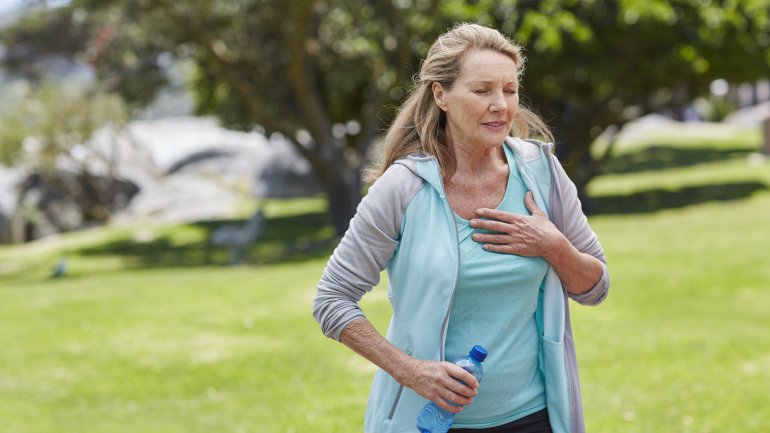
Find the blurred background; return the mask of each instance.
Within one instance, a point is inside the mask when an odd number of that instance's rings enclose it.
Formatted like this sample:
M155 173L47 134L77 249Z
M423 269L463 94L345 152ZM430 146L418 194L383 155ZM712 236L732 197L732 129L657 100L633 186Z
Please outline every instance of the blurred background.
M360 181L361 170L377 156L379 139L408 93L422 57L434 39L457 22L471 21L497 28L525 47L526 62L521 101L539 113L555 131L557 153L579 190L585 210L607 253L612 277L611 297L598 308L572 308L589 432L770 432L770 89L770 3L766 0L444 0L186 0L0 0L0 365L0 432L360 432L373 367L340 345L322 336L310 313L317 280L367 187ZM366 314L383 333L390 313L384 280L363 302Z

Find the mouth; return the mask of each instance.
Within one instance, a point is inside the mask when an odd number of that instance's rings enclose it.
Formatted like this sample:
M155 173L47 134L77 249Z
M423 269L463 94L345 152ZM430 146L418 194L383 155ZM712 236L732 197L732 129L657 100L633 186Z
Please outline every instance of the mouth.
M493 128L500 128L504 126L505 126L506 123L503 121L495 121L491 122L488 122L482 123L482 125Z

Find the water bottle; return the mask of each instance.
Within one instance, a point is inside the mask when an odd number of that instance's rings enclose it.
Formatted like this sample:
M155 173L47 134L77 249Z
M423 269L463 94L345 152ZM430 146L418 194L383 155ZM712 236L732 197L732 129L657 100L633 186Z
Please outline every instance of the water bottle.
M447 433L454 420L455 413L449 412L443 409L430 400L423 408L418 415L417 420L417 427L420 433ZM481 364L487 356L487 351L481 346L475 345L470 351L468 356L455 361L455 363L473 375L480 382L483 375L483 369Z

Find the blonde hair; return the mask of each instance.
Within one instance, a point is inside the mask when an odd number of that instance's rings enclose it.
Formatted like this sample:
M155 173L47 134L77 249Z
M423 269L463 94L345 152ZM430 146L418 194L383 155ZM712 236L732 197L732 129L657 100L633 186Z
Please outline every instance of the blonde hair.
M419 75L414 79L414 89L399 110L385 137L382 159L364 171L364 182L374 182L391 165L397 160L415 152L421 151L436 158L441 169L443 178L448 179L456 170L456 156L444 139L445 113L436 105L432 89L433 83L439 83L446 89L450 89L460 74L465 53L475 49L490 49L505 55L514 61L519 77L523 72L525 60L520 47L496 30L476 24L461 23L438 37L429 50L425 59L421 64ZM548 127L539 116L526 108L519 107L509 135L527 138L537 136L553 141L552 135Z

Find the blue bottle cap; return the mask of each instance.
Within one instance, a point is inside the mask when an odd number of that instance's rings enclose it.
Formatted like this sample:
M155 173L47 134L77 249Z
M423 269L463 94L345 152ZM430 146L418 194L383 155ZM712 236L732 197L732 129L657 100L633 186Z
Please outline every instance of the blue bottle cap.
M481 346L479 345L475 345L471 350L469 354L470 356L480 362L484 361L488 354L487 350Z

